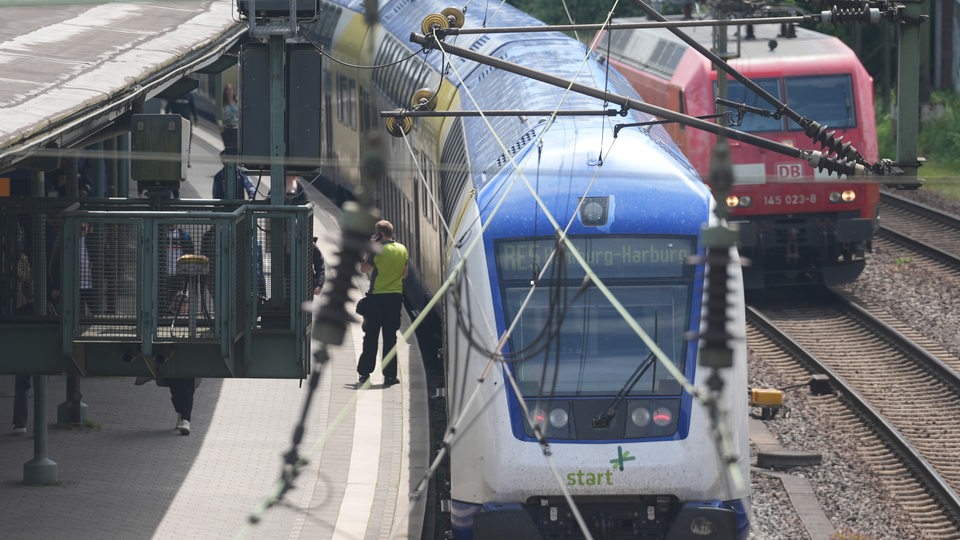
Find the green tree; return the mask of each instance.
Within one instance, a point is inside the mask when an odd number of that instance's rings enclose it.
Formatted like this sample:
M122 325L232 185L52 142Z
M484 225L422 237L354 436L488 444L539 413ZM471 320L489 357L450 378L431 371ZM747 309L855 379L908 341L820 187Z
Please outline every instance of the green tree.
M570 12L569 19L562 3L556 0L507 0L510 4L535 17L549 24L571 24L571 19L577 24L590 24L603 22L606 18L613 3L594 0L567 0L566 4ZM621 0L613 17L639 16L644 13L629 0Z

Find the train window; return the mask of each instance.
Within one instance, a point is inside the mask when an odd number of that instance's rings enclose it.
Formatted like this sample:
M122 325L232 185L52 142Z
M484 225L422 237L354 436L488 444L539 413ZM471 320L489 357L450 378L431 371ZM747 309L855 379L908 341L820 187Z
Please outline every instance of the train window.
M347 101L346 97L347 87L347 77L341 74L338 74L337 79L337 101L338 99L337 120L342 124L346 124L346 110L345 110Z
M728 84L728 99L737 103L743 103L750 106L773 111L773 107L768 102L755 92L749 90L738 81L730 80ZM746 132L783 131L783 126L780 120L751 113L747 113L743 116L741 125L735 128ZM758 79L754 81L764 90L779 100L782 100L780 88L778 79ZM714 82L714 95L717 96L717 86Z
M584 270L568 256L553 263L524 309L508 344L516 376L525 395L582 396L617 394L651 351L616 309L597 288L581 291ZM578 250L632 317L669 358L682 368L685 361L684 332L689 331L692 275L685 262L694 247L691 239L676 237L601 236L573 238ZM503 324L509 326L528 296L530 279L542 269L552 250L553 239L506 239L495 242L497 270L502 284ZM657 362L643 372L629 395L666 395L675 385L663 384L670 374ZM543 380L551 381L547 390L540 384ZM557 292L558 285L566 290Z
M357 108L356 85L356 80L351 78L349 81L349 94L347 102L347 125L356 131L357 125Z
M510 351L525 352L522 361L512 363L516 377L525 397L544 395L558 397L616 395L623 390L628 395L658 395L673 392L677 386L663 383L671 377L658 361L644 369L640 368L651 351L600 291L591 290L563 308L555 304L555 293L544 287L537 291L531 299L510 339ZM646 285L632 284L610 287L611 291L661 350L682 370L685 358L684 333L688 328L690 288L688 284L668 284ZM507 313L514 313L526 297L527 289L519 287L506 290ZM638 377L638 382L628 389L623 389L624 382Z
M785 77L787 104L801 115L832 128L856 128L856 121L852 81L848 74L835 75L796 77ZM789 121L789 130L797 130L801 129L795 122Z
M360 130L364 132L369 131L373 125L373 121L372 110L370 102L370 96L367 90L361 85L359 92L360 125Z

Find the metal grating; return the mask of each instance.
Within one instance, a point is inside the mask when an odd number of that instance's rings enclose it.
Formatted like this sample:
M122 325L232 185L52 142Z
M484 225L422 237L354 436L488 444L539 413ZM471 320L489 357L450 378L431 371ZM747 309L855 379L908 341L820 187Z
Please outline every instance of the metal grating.
M106 337L113 339L139 339L137 320L138 314L138 285L136 269L139 265L137 245L138 230L143 224L139 221L116 222L80 220L76 233L67 237L73 246L66 246L62 251L62 256L75 258L68 267L76 270L75 274L73 298L77 299L76 314L79 325L77 337L91 338Z
M216 308L215 280L216 258L216 232L217 224L206 221L188 222L158 221L155 235L158 247L154 261L154 274L157 278L157 296L153 305L157 306L158 322L155 339L210 339L218 337L215 324ZM214 261L202 252L204 238L214 246L207 246L208 253L213 255Z
M60 306L59 278L60 264L61 221L58 215L64 204L41 207L29 200L7 198L0 205L0 287L0 321L9 322L51 322L59 320Z
M179 201L157 208L145 200L73 202L69 207L54 200L0 200L0 300L0 322L17 324L4 326L1 338L15 339L26 323L42 329L49 342L50 326L59 328L58 358L74 353L74 364L98 373L112 373L115 366L104 364L104 354L158 359L176 353L183 361L177 369L204 374L225 372L233 376L302 376L309 371L309 329L312 317L301 306L313 297L312 205L288 206L213 204L206 201ZM52 298L18 311L16 273L21 268L35 298ZM129 374L130 364L123 364L121 372ZM272 350L292 353L275 356Z

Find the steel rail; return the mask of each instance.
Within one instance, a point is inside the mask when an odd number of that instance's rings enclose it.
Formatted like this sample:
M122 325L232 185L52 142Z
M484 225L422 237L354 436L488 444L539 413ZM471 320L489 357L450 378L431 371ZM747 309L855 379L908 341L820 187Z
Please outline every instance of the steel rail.
M950 485L905 437L874 407L859 393L855 390L837 373L810 351L789 337L755 307L747 306L747 321L756 326L782 347L795 355L798 361L812 371L826 374L843 399L847 399L854 405L854 410L874 426L877 433L901 458L908 469L912 471L937 500L944 506L944 510L955 523L960 523L960 498ZM854 316L860 319L906 350L922 359L924 365L956 384L958 374L909 339L868 313L865 309L833 293L836 301L844 302Z

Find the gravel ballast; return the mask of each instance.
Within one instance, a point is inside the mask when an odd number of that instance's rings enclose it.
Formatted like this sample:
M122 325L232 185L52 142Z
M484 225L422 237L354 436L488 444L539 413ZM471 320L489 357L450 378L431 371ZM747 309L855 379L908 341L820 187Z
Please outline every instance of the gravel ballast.
M826 515L833 524L836 538L923 538L911 519L890 496L874 472L863 465L856 451L857 441L845 439L818 410L816 400L833 398L813 397L802 387L785 392L785 408L774 418L764 423L786 450L818 451L824 457L820 466L793 469L788 472L808 479ZM954 355L960 356L960 334L956 330L960 325L960 283L943 282L918 264L905 263L898 253L868 253L866 269L857 281L841 289L873 306L878 306L919 333L941 344ZM752 475L753 522L750 538L761 540L794 540L807 538L779 480L755 471ZM751 352L749 360L750 387L780 388L805 381L783 380L780 375L767 369L761 356ZM896 193L960 216L960 202L946 199L929 190L921 189L913 192Z

